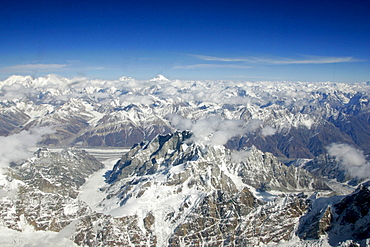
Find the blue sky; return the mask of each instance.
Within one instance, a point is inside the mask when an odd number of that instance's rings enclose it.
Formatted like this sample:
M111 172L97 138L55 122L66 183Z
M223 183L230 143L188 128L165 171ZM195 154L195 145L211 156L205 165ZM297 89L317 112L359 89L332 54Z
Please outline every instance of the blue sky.
M365 0L277 1L207 1L140 1L79 1L75 0L53 1L23 1L15 0L2 3L0 10L0 79L4 79L13 74L40 76L53 73L68 77L83 76L91 78L110 79L117 79L122 76L129 76L138 79L149 79L160 73L171 79L250 80L281 80L357 82L370 81L370 1Z

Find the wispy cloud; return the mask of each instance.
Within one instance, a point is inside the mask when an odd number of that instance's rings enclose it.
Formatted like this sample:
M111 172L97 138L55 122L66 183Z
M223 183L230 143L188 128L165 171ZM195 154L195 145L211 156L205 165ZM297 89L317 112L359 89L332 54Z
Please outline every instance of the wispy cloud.
M69 66L68 64L20 64L22 65L17 65L5 67L1 68L2 71L11 72L25 72L37 70L48 71L53 71L65 68Z
M170 114L166 116L174 127L180 130L191 130L193 134L192 138L195 142L200 143L212 145L225 145L229 139L235 136L244 134L248 130L242 126L244 122L240 120L230 119L223 119L217 116L212 116L208 118L204 118L193 122L189 119L182 118L182 116L174 114Z
M86 66L88 67L75 68L80 70L82 69L85 70L107 70L109 69L103 66ZM112 70L111 68L110 70Z
M305 56L302 58L298 59L282 57L254 57L256 56L238 58L220 57L200 55L191 55L201 60L206 61L232 62L256 63L269 64L321 64L344 63L359 62L363 61L352 57L338 57L316 56Z
M37 72L44 73L42 72L49 73L58 73L62 71L78 71L76 72L85 71L107 70L109 69L103 66L81 66L77 64L67 63L69 64L24 64L16 65L5 67L0 68L0 73L32 73Z
M255 79L272 80L279 80L277 79L281 80L285 79L285 77L281 77L277 76L278 77L266 76L261 76L245 75L233 75L228 77L232 78L243 79L244 79L248 78L246 79Z
M193 65L187 65L179 66L175 66L174 69L209 69L220 68L237 69L248 69L252 67L250 66L243 65L227 64L195 64Z
M232 62L245 62L250 60L247 58L226 58L210 56L200 55L191 55L199 59L206 61L215 61Z
M296 59L282 58L270 59L256 58L256 62L262 62L273 64L325 64L340 63L344 63L359 62L360 60L355 59L352 57L312 57L308 59Z
M305 65L314 64L326 64L345 63L362 62L364 61L349 56L347 57L316 56L302 56L297 58L279 57L256 56L242 57L223 57L211 56L195 54L186 54L200 60L210 62L208 63L197 63L185 65L179 65L172 68L175 69L249 69L256 65L282 65L307 64Z

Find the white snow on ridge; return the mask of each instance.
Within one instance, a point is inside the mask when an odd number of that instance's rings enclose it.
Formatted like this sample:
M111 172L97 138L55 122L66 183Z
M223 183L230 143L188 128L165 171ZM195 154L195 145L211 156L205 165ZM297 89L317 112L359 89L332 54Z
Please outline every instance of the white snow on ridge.
M88 102L82 102L86 110L89 114L93 116L88 122L91 125L96 126L98 122L104 115L104 114L97 111L96 111L92 105L87 103Z

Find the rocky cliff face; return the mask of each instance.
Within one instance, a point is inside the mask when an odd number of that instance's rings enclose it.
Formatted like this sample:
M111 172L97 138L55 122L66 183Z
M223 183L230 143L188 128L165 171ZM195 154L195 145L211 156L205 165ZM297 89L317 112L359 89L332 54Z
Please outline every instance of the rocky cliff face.
M300 216L303 215L307 207L306 200L298 195L294 195L278 197L274 201L267 203L260 202L259 204L253 203L252 197L247 195L242 191L235 197L231 199L220 193L215 193L205 198L201 204L187 218L187 222L180 225L176 228L173 235L169 241L169 246L177 246L181 245L186 246L192 245L213 246L252 246L268 244L276 244L282 241L289 241L294 233L294 229Z
M318 239L326 235L331 246L336 246L340 243L350 240L363 244L361 246L366 243L366 239L370 238L369 229L370 231L369 217L370 203L370 192L368 187L364 185L360 185L353 193L347 196L328 198L315 198L312 202L307 214L302 218L297 232L300 237L304 239Z
M18 183L15 189L10 189L5 182L2 187L3 195L1 202L2 214L8 215L2 219L2 224L15 230L22 230L19 226L19 221L24 221L33 226L35 230L59 231L69 224L79 215L83 215L89 210L84 203L76 199L79 192L79 187L84 184L89 175L103 168L103 165L84 151L69 149L65 150L60 153L51 152L50 150L44 148L38 150L33 157L26 162L20 165L13 165L10 169L8 177L9 183Z

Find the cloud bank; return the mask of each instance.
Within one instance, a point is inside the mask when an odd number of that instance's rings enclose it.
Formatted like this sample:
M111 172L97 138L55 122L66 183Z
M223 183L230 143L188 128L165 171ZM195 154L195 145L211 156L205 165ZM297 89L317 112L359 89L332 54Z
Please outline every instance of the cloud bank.
M235 120L223 119L218 116L213 116L195 121L193 122L189 119L184 119L180 116L175 114L166 115L172 125L176 128L180 130L189 130L193 132L192 140L197 143L212 145L225 145L230 138L246 133L247 130L243 127L243 121L239 120Z
M22 131L19 133L8 136L0 136L0 143L4 143L3 144L0 150L0 169L3 169L9 166L13 162L17 162L28 158L33 154L29 152L29 148L36 147L38 142L44 134L52 133L52 127L42 127L40 128L35 128L28 131Z
M336 161L340 163L343 167L345 169L353 176L360 178L370 178L370 163L366 160L364 155L362 151L355 148L347 144L333 143L327 147L328 154L332 157L334 157Z
M194 142L201 143L211 145L225 145L227 141L236 136L241 136L249 133L258 132L263 136L268 136L276 134L276 129L268 125L264 126L264 122L259 119L252 119L248 121L232 119L224 119L218 116L212 116L205 118L198 119L194 121L182 117L182 116L175 114L168 114L166 117L169 121L172 126L177 129L181 131L185 130L189 130L194 134L192 139Z

